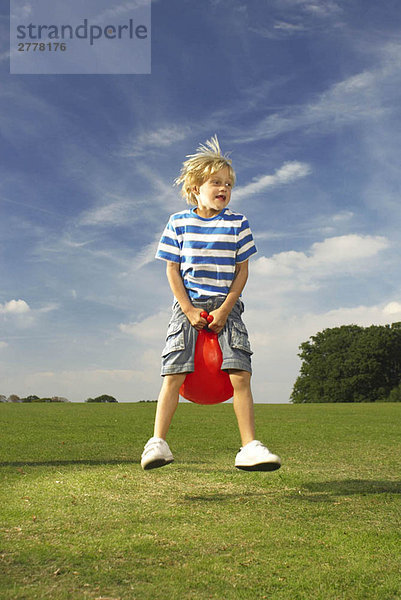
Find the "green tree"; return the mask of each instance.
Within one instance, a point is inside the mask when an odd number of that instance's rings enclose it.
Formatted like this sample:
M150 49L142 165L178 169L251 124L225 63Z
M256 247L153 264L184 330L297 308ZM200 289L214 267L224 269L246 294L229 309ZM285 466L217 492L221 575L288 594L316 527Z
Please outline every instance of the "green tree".
M392 402L401 402L401 383L400 385L392 389L387 399L387 401Z
M300 373L294 385L291 397L292 403L331 402L369 402L386 400L391 392L401 381L401 323L395 323L391 325L363 327L351 325L327 329L312 336L310 340L301 344L299 355L302 361Z
M115 403L118 401L113 397L105 394L94 398L89 398L85 401L88 402L95 402L104 403L106 402Z
M21 402L27 403L34 402L40 399L39 398L39 397L35 395L29 395L29 396L22 398L21 397Z
M11 402L16 403L21 402L21 400L19 396L15 394L12 394L8 397L7 402Z

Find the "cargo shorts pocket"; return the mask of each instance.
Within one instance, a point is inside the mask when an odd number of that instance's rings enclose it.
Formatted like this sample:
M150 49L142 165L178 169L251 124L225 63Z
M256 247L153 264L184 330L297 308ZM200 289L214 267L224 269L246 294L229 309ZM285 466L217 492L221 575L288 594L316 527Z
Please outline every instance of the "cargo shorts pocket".
M162 352L162 358L173 352L181 351L185 349L185 337L184 322L182 321L180 322L174 322L169 325L167 332L166 341L165 346Z
M247 330L245 325L240 321L232 321L231 338L231 347L237 349L242 350L250 355L254 354L251 349Z

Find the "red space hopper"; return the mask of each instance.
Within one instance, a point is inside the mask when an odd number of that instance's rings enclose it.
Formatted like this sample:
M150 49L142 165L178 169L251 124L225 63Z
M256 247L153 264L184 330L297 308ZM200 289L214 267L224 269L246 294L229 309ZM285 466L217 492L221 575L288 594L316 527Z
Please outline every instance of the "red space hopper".
M217 334L207 328L199 331L196 343L194 360L195 364L195 370L187 375L180 389L180 394L186 399L198 404L208 405L221 403L227 400L233 396L233 388L228 373L221 370L222 358L222 354ZM205 310L199 315L210 323L213 321L213 316L209 315Z

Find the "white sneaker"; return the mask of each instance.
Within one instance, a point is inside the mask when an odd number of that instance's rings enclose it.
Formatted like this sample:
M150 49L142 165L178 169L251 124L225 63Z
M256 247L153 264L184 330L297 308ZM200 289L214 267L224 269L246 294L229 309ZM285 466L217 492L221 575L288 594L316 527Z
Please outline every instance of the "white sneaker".
M166 441L163 438L151 437L145 446L141 458L141 465L144 470L147 470L164 466L173 462L174 458Z
M242 447L236 456L235 463L235 467L239 469L251 471L273 471L279 469L281 466L281 461L280 457L272 453L258 440L255 440Z

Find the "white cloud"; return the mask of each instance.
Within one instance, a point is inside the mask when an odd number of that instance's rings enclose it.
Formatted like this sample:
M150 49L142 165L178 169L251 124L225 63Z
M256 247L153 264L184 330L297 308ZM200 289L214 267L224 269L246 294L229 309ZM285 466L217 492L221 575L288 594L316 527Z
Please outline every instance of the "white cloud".
M160 382L159 378L160 360L155 351L147 350L142 355L137 364L131 369L86 369L50 371L39 371L21 375L18 379L18 389L11 388L11 382L16 380L12 376L9 383L6 376L2 377L5 386L11 389L10 393L17 393L22 396L32 392L43 397L50 397L56 395L66 397L70 400L83 402L89 397L95 397L102 394L109 394L115 397L120 402L134 402L144 399L156 399L159 389Z
M0 341L0 350L4 349L8 347L8 343L3 341Z
M396 65L386 56L381 65L376 68L358 73L334 84L318 95L314 101L299 105L287 107L266 117L248 129L246 134L238 135L236 142L241 143L274 138L282 134L301 129L313 132L327 132L347 124L360 122L377 118L385 114L387 110L382 101L381 95L384 83L391 79L395 73Z
M135 260L133 267L134 270L138 270L141 268L154 261L157 248L160 237L160 233L157 233L154 239L154 241L148 244L136 255Z
M254 239L258 241L267 240L273 240L277 239L288 238L288 233L286 232L263 231L262 231L253 231L253 235Z
M97 206L82 213L79 220L79 225L83 226L92 225L90 226L109 225L121 225L137 221L140 217L140 207L142 200L136 197L125 197L109 194L106 198L111 200L106 204Z
M353 234L325 239L323 242L317 242L312 245L311 250L311 260L317 264L331 264L352 262L373 257L381 251L389 247L389 242L384 236L376 236L366 235L364 236Z
M149 146L166 147L184 139L190 132L189 128L177 126L178 125L171 125L152 131L146 133L138 137L138 143Z
M312 236L317 237L334 237L337 232L344 232L344 227L353 219L355 215L352 211L345 210L331 215L325 214L311 214L303 223L296 223L292 229L278 231L253 229L253 236L257 242L268 240L277 240L282 239L287 241L291 238L299 239L304 238L308 239Z
M20 300L12 300L3 304L0 304L0 314L11 315L19 315L28 313L31 310L28 304L24 300L18 299Z
M122 149L121 155L127 157L133 157L142 156L145 151L162 148L164 149L174 144L183 140L192 133L190 127L171 124L153 130L149 130L137 136Z
M339 5L339 4L331 0L306 0L301 3L304 10L311 13L316 16L321 17L331 17L334 15L341 13L343 9Z
M398 315L401 319L401 303L399 302L393 301L384 306L383 311L384 315Z
M59 304L55 302L51 302L46 304L40 308L36 309L35 312L41 314L45 314L52 311L57 310L60 308L60 304Z
M24 300L19 299L17 300L13 299L0 305L0 314L5 325L14 329L15 327L25 329L23 328L31 327L35 322L36 311L32 310L28 303Z
M170 314L170 311L161 311L156 314L148 317L141 321L129 323L121 323L119 326L120 331L125 334L129 335L146 344L153 343L161 343L163 342Z
M290 33L305 31L305 26L302 24L296 24L283 21L278 21L273 25L274 29Z
M329 270L329 274L339 269L349 271L356 267L358 261L373 257L381 251L389 247L389 242L385 237L377 236L351 234L326 239L322 242L317 242L312 245L307 253L296 251L289 251L276 254L269 258L263 256L253 262L252 268L259 276L280 277L289 277L298 276L302 273L308 273L312 276L327 275Z
M28 18L32 13L32 4L27 2L26 3L19 6L17 5L12 7L12 15L15 19L16 20L20 20Z
M351 220L354 216L353 212L348 210L344 210L332 216L331 218L333 222L343 222Z
M160 215L156 208L170 206L172 211L176 208L179 210L183 203L180 199L178 190L161 176L156 174L154 169L138 162L135 166L136 172L146 182L141 191L136 191L131 194L117 194L103 189L101 198L97 204L81 213L77 220L77 227L96 226L127 226L139 222L147 224L147 228L154 224L160 226ZM93 192L96 192L96 185Z
M235 189L234 193L236 201L244 197L249 197L249 195L256 194L267 188L291 183L301 178L308 176L312 171L311 167L308 164L296 161L290 161L285 163L271 175L266 175L260 176L250 183Z
M0 54L0 62L7 61L11 60L10 59L10 52L11 51L7 50L1 53Z
M99 16L97 20L102 23L105 19L111 18L118 17L128 12L131 13L138 8L149 6L149 0L130 0L132 1L123 2L118 5L108 9L102 12ZM95 19L93 22L97 22Z
M16 327L20 329L23 329L31 327L37 322L39 316L55 310L59 308L59 304L55 303L48 303L39 308L32 309L26 301L21 299L17 300L11 300L0 305L0 315L6 328L8 326L12 331Z
M270 11L270 15L275 15L278 17L270 23L267 19L267 25L263 25L256 23L249 27L250 31L268 39L276 40L285 37L296 35L310 35L316 28L320 28L322 20L325 20L325 27L333 29L341 27L342 23L339 18L344 11L337 3L332 0L276 0L275 4L276 12Z

